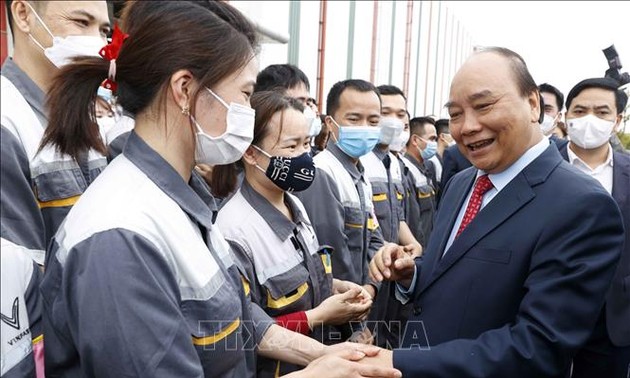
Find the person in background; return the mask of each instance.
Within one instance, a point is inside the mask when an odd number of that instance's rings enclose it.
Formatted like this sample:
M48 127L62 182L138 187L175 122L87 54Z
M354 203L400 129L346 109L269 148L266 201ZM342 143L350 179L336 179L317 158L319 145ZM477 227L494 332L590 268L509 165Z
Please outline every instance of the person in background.
M449 125L449 119L440 119L435 122L436 133L438 138L437 140L438 144L436 154L428 160L432 165L432 167L428 166L429 170L434 172L434 176L439 188L443 170L443 155L446 148L455 145L455 142L450 134Z
M122 154L112 161L78 201L51 242L47 256L47 267L40 288L44 306L43 321L46 336L45 363L47 376L178 376L253 377L255 373L255 353L303 366L322 356L348 347L373 356L379 350L357 345L325 346L309 338L277 326L246 294L239 270L214 220L217 210L203 180L192 172L196 164L229 164L239 159L252 141L255 112L248 106L257 73L256 50L242 29L254 30L242 14L228 23L199 3L189 2L128 2L122 19L129 37L124 41L115 64L99 58L82 57L64 69L54 82L50 94L50 117L64 122L70 131L88 123L92 115L90 94L95 92L105 76L117 84L120 105L135 116L135 125ZM80 138L67 148L81 148L87 139ZM399 375L391 369L370 374ZM96 135L96 128L85 130Z
M1 231L0 236L5 244L29 254L40 265L44 265L44 252L50 240L72 206L87 187L106 165L106 159L102 151L86 151L78 161L67 155L58 154L52 147L39 151L44 134L49 126L49 119L45 104L45 96L51 89L54 75L75 57L82 55L98 56L99 51L106 43L106 36L111 31L106 1L6 1L14 43L14 54L2 66L1 87L1 176L0 197Z
M382 85L377 87L381 98L381 120L380 124L381 132L379 142L371 152L361 157L360 160L372 188L372 198L376 215L385 241L402 245L411 253L420 256L422 248L411 232L404 218L404 195L403 178L401 165L397 158L388 148L394 142L400 146L400 138L404 133L404 120L406 116L406 98L400 89L394 86Z
M365 169L365 176L371 184L373 196L372 200L384 241L402 245L411 254L420 255L422 250L420 243L416 239L405 219L406 176L404 176L404 164L398 159L397 152L390 151L390 146L394 144L394 150L400 150L406 141L400 139L409 134L409 128L405 133L404 124L407 116L406 105L406 98L399 88L389 85L382 85L377 87L381 98L381 118L380 123L381 133L379 142L371 152L361 157L360 161ZM399 345L405 316L401 317L401 304L394 298L394 286L387 283L382 285L376 297L374 306L369 315L369 320L373 322L377 345L391 348Z
M443 155L443 168L442 175L440 179L440 185L439 190L441 194L451 178L460 171L464 170L472 165L470 161L463 155L457 145L453 145L445 149Z
M365 175L360 158L371 152L380 139L381 100L377 89L371 83L361 80L346 80L335 83L328 94L325 121L330 130L330 140L325 150L316 155L314 159L315 165L318 169L315 179L309 188L296 194L303 204L310 219L318 240L322 243L332 247L332 270L334 278L353 282L364 287L373 299L379 287L368 278L368 264L372 257L384 244L383 238L374 210L371 187ZM364 339L368 332L365 327L356 326L343 333L344 338L355 336Z
M566 124L562 121L558 121L556 126L553 131L553 134L557 137L555 138L563 139L567 139L568 134L567 133Z
M569 371L571 359L579 348L586 343L599 317L606 293L613 278L624 242L624 228L617 204L595 179L578 172L562 159L555 145L542 135L539 125L541 110L540 93L523 59L510 49L490 47L475 51L453 77L447 104L453 138L474 167L457 174L447 184L435 220L435 228L423 257L414 261L399 248L386 248L375 255L370 267L373 278L395 280L400 283L398 293L401 301L413 301L414 310L402 349L384 353L375 361L382 366L396 366L405 376L510 377L566 377Z
M301 202L290 193L303 191L312 183L315 176L315 167L309 152L310 138L302 104L296 100L274 92L254 92L251 101L256 117L253 141L238 164L244 165L245 178L239 190L220 210L216 223L228 242L242 270L252 301L257 304L281 326L312 337L322 342L331 340L327 325L338 325L365 318L372 304L371 297L357 284L332 278L332 272L329 249L320 245ZM257 377L271 377L296 370L296 366L269 359L258 358ZM214 169L235 170L234 165L221 165Z
M330 130L328 126L325 121L326 115L319 115L322 128L320 132L313 140L312 146L313 156L317 155L317 154L325 149L330 137Z
M254 92L269 91L277 91L283 95L289 97L294 98L302 103L304 107L304 113L309 123L309 134L313 139L320 134L322 128L322 124L313 101L309 94L310 86L307 76L296 66L288 64L275 64L267 67L258 74L254 88ZM227 172L224 170L219 170L212 174L212 167L200 166L197 170L205 177L209 177L207 181L211 187L213 195L221 200L220 206L235 193L242 183L244 172L241 171L241 166L238 166L237 174L227 177L223 177ZM211 183L224 182L227 180L233 181L227 185L222 185L218 188ZM226 192L226 188L233 188L234 191Z
M544 116L543 120L540 124L540 128L544 135L556 144L559 149L563 147L567 141L563 138L559 138L555 135L558 128L558 122L562 122L562 111L564 104L564 95L555 87L547 83L543 83L538 86L543 102Z
M316 101L309 95L310 85L308 78L305 73L296 66L289 64L275 64L267 67L258 74L254 91L261 91L278 90L284 95L288 97L294 98L302 103L304 107L304 113L309 123L309 135L313 138L319 135L322 129L322 125Z
M0 357L2 362L0 369L0 375L7 378L16 377L29 377L44 378L44 361L42 315L42 305L40 297L39 288L42 273L38 265L33 261L29 255L11 246L7 240L2 239L0 259L0 276L2 291L0 310L2 321L0 325L1 337Z
M613 378L626 378L630 367L630 299L628 283L630 270L630 156L613 150L609 142L611 136L621 125L623 114L628 98L613 78L592 78L581 81L572 88L567 97L567 111L565 117L567 123L570 142L559 150L565 160L582 172L596 179L618 204L626 230L624 248L598 322L588 342L574 357L572 377L576 378L602 376Z
M416 232L416 237L424 247L428 244L430 234L433 228L433 218L436 206L436 181L431 172L424 163L433 156L437 148L437 136L433 119L428 117L417 117L410 120L410 137L407 143L407 149L403 161L413 179L415 187L415 198L417 203L416 210L410 216Z

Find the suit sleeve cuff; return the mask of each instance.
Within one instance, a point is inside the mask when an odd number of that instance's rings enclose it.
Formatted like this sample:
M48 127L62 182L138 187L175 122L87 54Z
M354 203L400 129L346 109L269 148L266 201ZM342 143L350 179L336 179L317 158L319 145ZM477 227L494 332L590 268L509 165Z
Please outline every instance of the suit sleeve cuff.
M404 305L409 301L414 291L416 283L417 277L417 268L416 268L411 282L409 288L405 288L405 287L396 282L395 286L396 288L395 292L395 296L398 301Z

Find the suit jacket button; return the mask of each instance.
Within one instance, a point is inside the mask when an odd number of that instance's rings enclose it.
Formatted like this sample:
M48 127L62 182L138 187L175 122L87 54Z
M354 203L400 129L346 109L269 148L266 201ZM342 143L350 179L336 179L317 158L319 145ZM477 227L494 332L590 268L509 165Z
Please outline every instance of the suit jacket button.
M413 309L414 316L415 315L419 315L422 311L422 310L421 306L415 306Z

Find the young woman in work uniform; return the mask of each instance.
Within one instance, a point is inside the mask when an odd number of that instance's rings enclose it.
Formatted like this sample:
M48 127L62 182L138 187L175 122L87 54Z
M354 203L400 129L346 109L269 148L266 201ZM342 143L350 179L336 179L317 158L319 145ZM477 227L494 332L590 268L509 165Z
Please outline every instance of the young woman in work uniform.
M259 92L252 95L251 104L257 113L252 144L240 161L244 166L245 178L239 190L220 210L216 223L230 245L245 274L245 287L251 291L251 298L281 325L298 332L308 334L321 341L333 341L323 325L334 325L362 319L370 308L371 300L358 284L332 279L329 248L320 246L301 202L289 192L305 190L311 183L316 172L310 152L309 128L300 102L276 92ZM268 359L258 359L258 377L271 377L295 370L295 366ZM228 165L214 168L223 171L223 180L212 184L222 187L230 184L229 176L235 174L236 166ZM334 288L339 293L331 296Z
M77 202L51 243L47 256L47 268L41 286L44 309L43 314L46 376L153 377L255 377L255 353L305 366L317 357L343 348L324 346L312 339L279 327L257 306L249 302L227 244L213 222L216 209L202 180L192 173L196 163L225 164L238 160L253 138L254 113L248 102L258 68L252 43L243 31L253 29L241 14L235 14L228 24L202 5L191 2L128 2L123 17L129 37L125 40L115 63L96 58L83 57L64 69L54 84L51 118L64 121L70 131L94 123L92 98L104 77L117 81L121 106L135 115L135 126L124 149ZM95 126L90 132L99 133Z

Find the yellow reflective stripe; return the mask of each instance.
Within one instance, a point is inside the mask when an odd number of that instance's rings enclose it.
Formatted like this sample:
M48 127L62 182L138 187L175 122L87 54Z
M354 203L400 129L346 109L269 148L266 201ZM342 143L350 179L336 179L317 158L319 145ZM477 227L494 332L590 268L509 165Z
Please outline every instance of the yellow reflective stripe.
M332 268L330 256L331 255L325 254L320 255L322 262L325 269L325 273L328 274L332 273Z
M419 191L418 196L420 199L429 198L433 195L433 192L429 193L420 193Z
M363 225L359 224L345 223L345 226L352 228L363 228Z
M387 200L387 195L386 193L382 193L382 194L373 195L373 200L374 202L378 202Z
M274 377L276 378L280 377L280 361L277 361L277 365Z
M223 339L236 330L237 330L240 325L240 318L237 319L220 332L211 336L201 337L200 338L193 336L193 344L199 346L206 346L217 342Z
M246 277L241 276L241 278L244 290L245 296L248 296L250 292L250 286L248 282L245 278Z
M289 305L295 302L301 298L305 294L308 289L308 284L306 282L297 288L297 292L290 296L284 296L278 299L274 299L268 291L267 297L267 307L276 309L284 307Z
M38 343L42 341L43 339L43 334L36 337L37 338L32 339L32 343L33 345Z
M396 195L397 193L397 199L400 200L398 201L403 200L403 194L397 192Z
M78 200L80 197L80 195L76 195L78 196L75 196L63 199L47 201L38 201L39 208L61 207L73 206Z
M372 231L376 229L378 227L378 223L375 221L373 217L369 217L371 218L368 218L367 225L368 230Z

